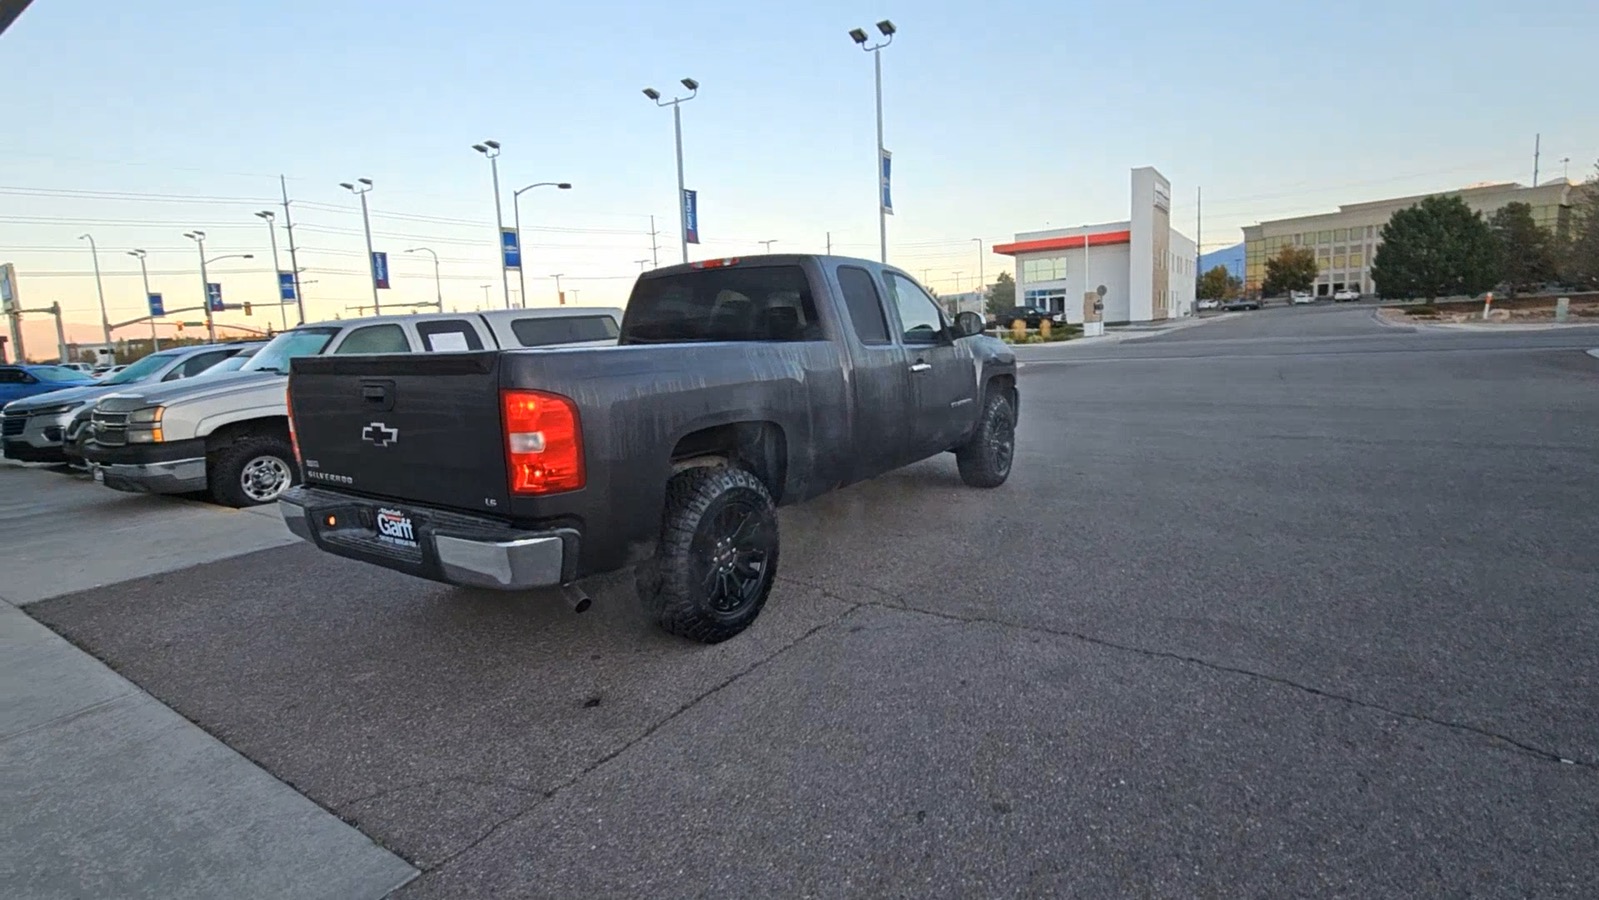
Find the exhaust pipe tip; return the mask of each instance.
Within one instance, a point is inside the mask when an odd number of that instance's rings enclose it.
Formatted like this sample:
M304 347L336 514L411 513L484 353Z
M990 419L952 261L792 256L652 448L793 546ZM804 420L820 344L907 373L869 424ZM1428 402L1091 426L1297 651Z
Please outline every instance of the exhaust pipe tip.
M592 604L592 598L584 591L575 585L564 585L561 590L567 603L572 609L574 613L582 613L588 610Z

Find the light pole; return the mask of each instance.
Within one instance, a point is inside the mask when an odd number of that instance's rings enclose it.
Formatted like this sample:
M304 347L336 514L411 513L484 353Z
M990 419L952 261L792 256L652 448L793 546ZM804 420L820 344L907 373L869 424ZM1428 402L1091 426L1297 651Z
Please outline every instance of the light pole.
M679 82L691 92L687 97L675 97L669 101L663 100L661 94L653 88L642 89L645 96L655 102L658 107L670 106L673 111L677 172L678 201L680 226L680 238L683 262L688 263L688 223L684 174L680 104L693 99L697 96L698 82L691 78L683 78Z
M490 302L489 297L489 291L492 286L491 284L484 284L480 286L483 290L485 295L484 303L484 307L487 308Z
M282 326L287 330L287 313L281 295L280 275L281 271L275 233L275 214L271 211L259 211L255 215L263 220L268 224L274 270L274 281L273 290L278 299Z
M523 309L527 306L527 296L525 284L526 252L520 233L520 224L519 201L521 194L536 187L549 186L562 190L571 190L571 184L566 182L540 182L528 185L513 192L513 207L514 227L519 257L519 290Z
M560 281L564 274L565 273L558 273L551 276L555 281L555 284L557 292L558 305L564 305L564 296L562 295Z
M436 252L430 248L424 247L406 249L404 253L425 252L432 256L435 273L436 295L436 305L441 314L443 310L441 280L439 265L439 260Z
M510 303L508 273L504 264L503 225L502 203L498 175L497 159L501 151L500 143L491 139L478 144L473 144L472 148L487 157L491 163L492 183L494 195L497 228L495 245L502 274L502 282L504 306L509 309ZM517 239L520 244L519 233Z
M634 261L640 265L641 272L645 271L647 267L650 262L650 259L644 259L636 260Z
M979 278L977 288L980 293L984 291L985 287L984 264L983 239L979 238L974 238L970 240L976 241L978 248Z
M381 315L375 256L372 240L368 204L366 196L373 188L373 180L366 178L358 178L356 184L343 183L339 185L360 197L368 260L374 315Z
M92 236L88 234L82 234L79 239L86 239L90 243L100 307L102 315L103 341L109 350L112 342L109 320L107 315L102 280L98 260L97 246Z
M146 251L139 249L127 251L128 255L138 258L141 266L141 272L145 296L147 304L150 293L150 289L146 259ZM152 344L152 352L159 352L160 348L154 315L151 316L150 325Z
M762 240L757 242L764 246L764 252L768 254L771 252L770 249L772 244L778 242L777 238L770 240Z
M885 39L868 47L866 31L859 28L852 29L848 34L864 51L871 52L874 58L876 109L877 155L875 169L878 186L877 197L879 212L881 262L886 263L887 254L886 235L886 222L887 208L884 202L884 177L883 164L885 151L883 133L882 71L880 50L891 45L896 29L892 22L886 19L877 23L876 27Z
M209 290L208 269L209 263L232 258L252 259L254 254L228 254L210 259L206 259L204 247L205 231L197 230L183 234L192 240L196 241L200 258L200 273L202 281L202 302L206 315L207 339L214 343L216 336L215 325Z

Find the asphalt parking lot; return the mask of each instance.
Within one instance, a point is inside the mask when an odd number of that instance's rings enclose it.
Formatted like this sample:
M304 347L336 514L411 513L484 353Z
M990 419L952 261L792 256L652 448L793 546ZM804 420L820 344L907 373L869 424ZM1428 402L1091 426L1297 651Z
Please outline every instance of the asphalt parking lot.
M424 872L397 896L1589 896L1599 873L1599 453L1599 334L1458 334L1383 327L1366 308L1338 305L1264 310L1120 344L1027 348L1018 459L1009 484L988 493L961 487L952 458L932 460L783 512L781 581L759 622L739 639L708 648L658 634L637 611L626 576L597 585L593 610L576 616L552 596L507 596L429 584L290 544L31 604L28 613Z

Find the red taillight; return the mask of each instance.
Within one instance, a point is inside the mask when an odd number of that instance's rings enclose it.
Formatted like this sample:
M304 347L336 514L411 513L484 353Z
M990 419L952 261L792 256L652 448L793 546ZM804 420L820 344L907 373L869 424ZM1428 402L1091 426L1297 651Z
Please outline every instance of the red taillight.
M512 494L543 494L579 489L585 485L585 476L580 425L575 404L564 396L532 390L504 390L502 394L502 420L505 437L510 486Z
M298 443L294 420L292 402L292 395L286 386L285 391L285 404L287 413L288 429L292 449L297 467L303 472L304 468L303 460Z
M742 261L739 257L698 261L690 264L693 269L705 269L727 267L735 265Z

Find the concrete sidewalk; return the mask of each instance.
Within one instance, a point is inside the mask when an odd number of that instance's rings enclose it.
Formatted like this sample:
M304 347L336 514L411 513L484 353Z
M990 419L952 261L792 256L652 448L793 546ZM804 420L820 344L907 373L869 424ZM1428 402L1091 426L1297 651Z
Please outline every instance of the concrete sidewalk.
M416 870L19 610L22 603L277 546L286 531L273 510L233 511L167 498L122 495L58 472L10 465L0 468L0 527L8 537L0 550L0 882L9 898L187 897L380 898L414 877Z

